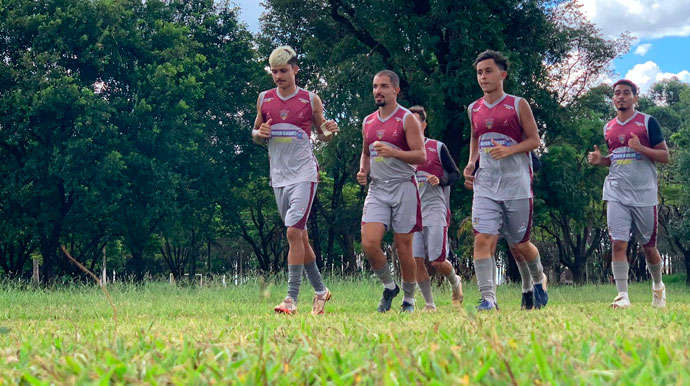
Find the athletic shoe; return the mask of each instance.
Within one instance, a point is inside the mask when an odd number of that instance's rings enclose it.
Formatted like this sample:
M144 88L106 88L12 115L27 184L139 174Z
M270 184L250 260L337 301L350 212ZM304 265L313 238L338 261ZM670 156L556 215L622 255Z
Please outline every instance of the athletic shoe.
M287 296L279 305L275 306L274 310L276 313L293 314L297 312L297 306L295 301L291 297Z
M330 290L326 287L325 293L321 295L315 294L313 300L312 315L317 315L324 314L324 310L326 301L330 300L332 296Z
M414 312L415 307L414 304L409 303L405 301L403 301L401 307L401 312L405 313L406 312L410 312L408 313Z
M491 311L498 310L498 305L487 300L483 299L482 299L481 303L476 307L477 311Z
M383 294L378 306L377 311L383 313L389 311L392 305L392 300L398 295L400 291L400 287L396 285L395 289L390 289L384 288Z
M653 295L652 306L656 308L665 308L666 306L666 297L665 284L664 286L662 282L662 288L658 290L656 290L652 289Z
M436 312L437 310L436 306L434 305L426 304L423 310L421 311L428 312Z
M463 299L462 282L460 281L460 277L456 275L458 281L458 285L457 287L453 286L451 286L452 290L452 304L458 306L462 304Z
M536 309L540 309L546 306L548 302L547 285L547 278L545 274L543 274L543 278L542 283L535 284L533 289L534 291L534 306Z
M524 310L530 310L534 308L534 293L533 291L529 291L527 292L523 292L522 294L522 298L521 309Z
M612 308L617 309L622 309L630 307L631 304L627 293L622 292L618 294L618 295L613 301L610 305Z

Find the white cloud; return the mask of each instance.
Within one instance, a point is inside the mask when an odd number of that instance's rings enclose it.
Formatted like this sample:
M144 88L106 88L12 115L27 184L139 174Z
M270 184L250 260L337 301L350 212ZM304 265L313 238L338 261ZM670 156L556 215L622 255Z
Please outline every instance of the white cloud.
M649 43L638 45L634 52L635 55L644 56L646 55L649 50L652 46L652 44Z
M623 32L628 31L634 36L640 39L650 39L668 36L690 36L690 1L684 0L578 0L584 6L580 9L591 20L607 35L616 36Z
M654 83L666 79L677 77L682 81L690 83L690 71L685 70L675 73L662 72L660 67L654 61L648 61L644 63L635 65L633 68L626 73L625 78L631 80L637 84L641 93L646 93Z

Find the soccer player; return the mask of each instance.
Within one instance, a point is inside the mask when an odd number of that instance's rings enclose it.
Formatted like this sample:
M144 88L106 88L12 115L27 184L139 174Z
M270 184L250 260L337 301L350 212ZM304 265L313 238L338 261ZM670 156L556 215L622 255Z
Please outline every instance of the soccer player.
M309 241L306 225L318 184L318 164L313 152L311 139L312 129L316 129L319 139L328 142L338 130L337 123L324 120L322 100L315 94L296 86L295 77L299 70L296 52L288 46L282 46L275 49L268 59L273 80L277 87L260 93L257 103L257 113L252 134L255 143L268 143L270 170L270 178L276 199L278 209L287 229L288 250L288 284L287 295L283 301L274 308L275 312L289 314L297 312L298 295L303 271L306 271L307 276L315 290L311 314L323 314L325 304L331 297L330 291L325 287L315 261L315 255Z
M610 153L608 157L603 157L597 146L588 155L589 164L609 167L609 173L605 180L603 191L603 200L607 202L607 221L613 249L612 269L618 293L611 304L612 308L626 308L630 306L628 291L628 277L629 265L626 254L631 228L635 233L642 246L648 269L652 277L652 307L662 308L666 307L666 295L665 286L662 280L662 262L656 245L657 231L657 200L658 180L655 162L668 163L669 154L659 123L654 117L636 111L635 106L638 100L638 88L631 80L622 79L613 84L613 102L618 115L604 126L603 133Z
M522 98L504 93L503 82L507 78L508 61L500 52L488 50L481 53L474 62L479 85L485 95L467 107L471 125L471 136L469 162L463 171L465 186L473 190L472 221L475 234L473 255L475 272L482 300L477 309L483 311L498 310L495 287L495 266L493 255L499 235L503 236L514 251L526 261L533 282L534 306L539 309L547 305L546 281L538 249L529 241L532 222L533 200L531 187L532 163L530 152L539 146L539 137L535 120L528 103Z
M421 208L418 188L415 177L415 165L424 163L426 159L423 136L419 122L410 111L397 104L397 96L400 92L398 75L392 71L384 70L376 74L373 81L373 94L378 110L363 119L363 144L357 181L363 186L367 184L367 176L371 179L363 209L361 232L363 249L372 268L384 285L384 291L377 310L382 313L390 310L393 298L398 295L400 289L393 279L384 253L380 247L385 230L392 228L402 273L402 284L404 296L401 308L404 312L414 311L415 263L412 254L413 233L422 230Z
M422 210L423 231L414 233L413 240L413 254L416 264L416 281L425 300L425 311L435 311L436 307L433 298L430 280L425 263L427 258L436 270L443 274L451 285L453 305L461 305L463 297L461 281L459 276L455 274L453 267L446 259L448 255L448 240L447 233L450 222L450 186L460 179L461 174L444 143L436 140L425 137L424 142L426 157L425 163L417 167L416 176L419 188ZM409 109L419 121L423 132L427 129L427 114L423 106L414 106Z

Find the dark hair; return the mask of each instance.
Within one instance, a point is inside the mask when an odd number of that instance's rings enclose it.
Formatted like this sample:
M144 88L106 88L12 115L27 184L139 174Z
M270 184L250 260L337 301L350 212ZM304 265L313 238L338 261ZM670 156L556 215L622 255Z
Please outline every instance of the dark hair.
M626 79L623 79L619 80L613 84L612 89L615 90L615 87L621 84L626 85L627 85L631 88L633 95L637 96L638 88L636 84L630 80Z
M508 71L509 65L509 61L501 52L493 50L488 49L479 54L475 60L473 64L475 68L479 62L490 59L493 59L497 66L503 71Z
M411 113L415 113L419 115L421 119L421 122L426 122L427 116L426 112L423 106L417 105L410 107L409 110Z
M400 80L398 75L394 72L390 70L381 70L375 74L375 77L380 76L388 76L390 80L392 85L394 88L398 88L400 84Z

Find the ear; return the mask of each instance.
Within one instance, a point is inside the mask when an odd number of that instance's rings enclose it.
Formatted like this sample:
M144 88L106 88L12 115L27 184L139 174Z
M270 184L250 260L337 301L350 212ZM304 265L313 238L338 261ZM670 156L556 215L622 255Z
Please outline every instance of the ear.
M508 74L507 71L501 71L501 80L505 80L506 79Z
M299 66L297 65L292 65L293 69L294 72L297 73L298 73L299 69Z

